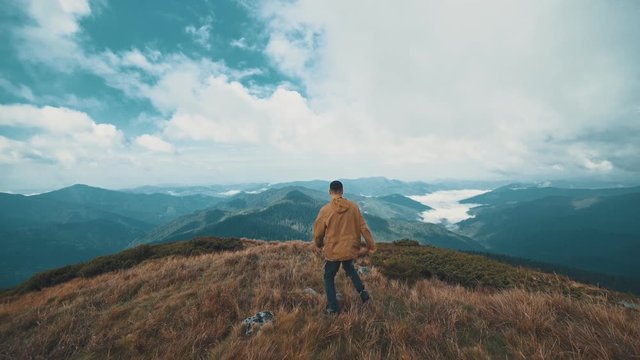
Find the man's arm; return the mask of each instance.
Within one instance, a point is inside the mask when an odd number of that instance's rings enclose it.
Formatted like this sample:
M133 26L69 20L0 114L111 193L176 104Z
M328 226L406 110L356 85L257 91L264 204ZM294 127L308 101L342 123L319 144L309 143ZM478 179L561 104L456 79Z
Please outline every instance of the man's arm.
M315 244L318 248L322 248L325 244L323 243L326 227L322 210L321 210L318 215L315 221L313 229L313 239Z
M356 206L359 222L360 231L362 235L365 239L370 254L374 253L377 249L376 245L371 232L361 212L360 211L359 207Z

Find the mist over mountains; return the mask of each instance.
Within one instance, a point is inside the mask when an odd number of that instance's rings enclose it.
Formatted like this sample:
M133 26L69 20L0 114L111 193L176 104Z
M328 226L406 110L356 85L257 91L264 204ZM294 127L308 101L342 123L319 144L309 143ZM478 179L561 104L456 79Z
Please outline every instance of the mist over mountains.
M235 237L241 236L269 240L293 240L298 239L309 240L312 236L312 225L320 209L327 201L327 195L313 190L298 186L272 189L258 194L239 194L210 208L178 219L156 229L143 238L137 240L132 245L143 243L160 243L214 234ZM377 197L354 196L349 198L360 205L369 226L379 241L390 241L403 238L412 238L424 243L449 248L468 250L482 250L473 240L451 232L438 225L420 222L418 214L429 208L402 195L389 195Z
M33 196L0 193L0 239L3 250L0 256L0 287L13 286L36 272L78 262L143 244L156 244L190 239L201 236L243 237L270 240L310 240L313 222L318 211L329 199L327 181L318 180L273 184L258 183L185 187L146 187L117 191L79 185ZM640 278L640 270L633 256L640 252L640 188L580 189L517 184L499 187L495 190L460 201L482 205L470 210L471 218L456 224L438 224L423 222L423 214L433 209L411 198L447 188L443 185L376 178L344 179L346 197L358 203L377 241L390 241L406 238L443 248L500 254L625 278Z
M276 189L290 187L302 187L324 193L326 193L329 186L330 181L324 180L311 180L307 181L297 181L277 183L246 183L223 185L197 186L146 186L121 190L126 192L151 194L156 193L164 193L172 195L188 195L197 194L213 196L225 196L234 195L242 192L251 194L261 192L270 189ZM340 179L350 194L369 196L377 196L397 194L405 195L420 194L426 193L440 188L441 185L435 185L420 181L412 182L407 182L394 179L388 179L384 177L367 177L369 178L349 179Z

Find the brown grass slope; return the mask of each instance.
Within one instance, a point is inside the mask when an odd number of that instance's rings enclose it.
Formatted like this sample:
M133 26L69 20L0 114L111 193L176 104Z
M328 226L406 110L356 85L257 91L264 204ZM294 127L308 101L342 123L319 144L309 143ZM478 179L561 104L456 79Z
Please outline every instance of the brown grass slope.
M41 290L7 298L0 304L0 359L106 359L136 358L173 359L207 358L214 359L474 359L490 358L537 359L627 359L640 358L640 313L591 296L577 297L558 291L536 291L517 288L493 289L487 287L472 289L434 279L413 278L410 282L388 278L376 269L395 269L396 263L390 257L391 267L384 267L384 258L374 258L372 262L381 264L363 279L374 300L364 307L342 272L337 277L337 290L344 294L344 313L334 317L323 316L322 259L303 242L271 243L247 242L244 250L187 257L152 259L133 267L88 278L78 278ZM245 336L241 320L261 310L274 311L275 322L262 328L256 335ZM319 295L308 294L303 290L308 287L315 289Z

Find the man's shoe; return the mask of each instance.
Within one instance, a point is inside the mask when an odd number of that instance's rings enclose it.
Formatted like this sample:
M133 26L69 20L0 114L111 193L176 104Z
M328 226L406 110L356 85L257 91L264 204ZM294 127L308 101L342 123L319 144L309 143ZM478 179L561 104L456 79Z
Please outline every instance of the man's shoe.
M363 289L359 294L360 294L361 299L363 303L366 303L370 298L370 297L367 291Z
M340 313L338 312L340 311L336 310L330 308L326 308L325 313L327 315L337 315Z

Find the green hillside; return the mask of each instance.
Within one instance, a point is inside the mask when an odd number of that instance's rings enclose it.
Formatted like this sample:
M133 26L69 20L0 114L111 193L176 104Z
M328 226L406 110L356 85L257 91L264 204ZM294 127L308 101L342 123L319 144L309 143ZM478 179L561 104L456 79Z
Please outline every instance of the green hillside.
M459 224L460 231L484 244L488 251L563 265L595 272L640 278L640 264L635 257L640 251L640 192L621 195L615 195L584 198L580 197L554 196L534 200L486 206L474 209L475 217Z
M24 280L36 272L90 259L96 256L120 251L134 239L143 235L153 228L152 224L79 204L72 204L42 197L5 194L0 193L0 245L3 249L0 253L0 288L8 287Z
M62 189L37 195L28 196L0 193L0 245L3 250L0 254L0 288L13 285L36 272L86 260L101 255L109 254L122 250L132 241L145 235L155 227L176 218L213 205L219 200L201 195L180 197L160 194L147 195L127 193L97 188L84 185L75 185Z
M407 197L399 194L392 194L389 195L378 197L382 200L394 204L415 209L419 211L424 211L432 209L430 207Z

